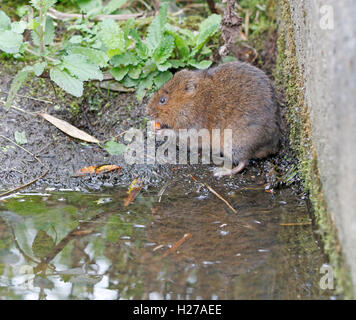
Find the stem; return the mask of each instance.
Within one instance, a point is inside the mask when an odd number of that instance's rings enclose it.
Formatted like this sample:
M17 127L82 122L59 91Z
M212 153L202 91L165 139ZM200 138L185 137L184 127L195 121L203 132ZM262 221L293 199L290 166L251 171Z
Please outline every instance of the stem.
M27 48L24 50L36 56L44 58L54 63L58 63L59 61L53 58L46 56L42 56L36 52L31 49Z
M41 6L39 10L39 18L40 28L39 37L40 45L40 49L42 56L44 53L44 32L43 19L44 15L42 9L42 0L41 2Z

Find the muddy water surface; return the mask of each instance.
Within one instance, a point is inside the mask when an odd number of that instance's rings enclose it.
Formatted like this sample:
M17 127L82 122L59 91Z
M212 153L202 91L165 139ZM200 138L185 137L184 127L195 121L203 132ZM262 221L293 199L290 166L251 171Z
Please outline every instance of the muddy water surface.
M246 180L242 183L217 190L238 211L236 215L226 205L206 188L193 181L188 176L180 181L171 181L159 188L143 188L133 203L125 208L123 201L127 195L127 188L108 189L98 193L79 193L73 192L21 194L0 201L0 299L324 299L337 298L332 290L321 290L320 285L320 269L327 261L318 242L305 202L288 189L266 192L263 184ZM167 251L186 234L192 234L174 252Z

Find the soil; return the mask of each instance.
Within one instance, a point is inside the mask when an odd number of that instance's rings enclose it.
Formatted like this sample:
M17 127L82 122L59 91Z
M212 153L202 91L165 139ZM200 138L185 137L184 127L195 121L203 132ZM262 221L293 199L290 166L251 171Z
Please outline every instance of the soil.
M97 144L89 144L70 137L39 116L22 112L12 107L7 113L2 106L6 99L14 73L13 62L2 59L0 63L0 159L0 190L9 190L22 185L39 177L49 168L48 174L29 186L24 190L64 190L87 191L99 190L104 187L111 187L119 185L127 185L134 179L139 177L146 185L161 185L165 181L193 173L196 176L205 176L215 182L211 171L214 166L200 165L193 166L159 165L126 165L123 156L111 156ZM75 99L56 88L56 94L49 80L36 77L27 81L12 104L28 112L39 112L44 111L56 117L66 121L92 135L101 141L107 141L131 128L145 129L147 120L145 109L148 97L141 103L136 102L135 93L119 93L99 88L93 83L87 85L83 97ZM295 161L290 151L287 138L283 138L281 152L274 157L258 161L252 161L242 175L221 179L220 183L236 184L246 176L264 176L269 189L295 182L296 178L290 179L292 165ZM105 174L73 177L77 170L87 166L104 164L114 164L122 166L122 170ZM1 137L1 135L13 140L16 131L26 133L27 141L22 147L29 151L32 155ZM266 63L266 72L270 71L270 66L274 59L276 52L267 48L262 54L262 61ZM35 159L34 154L41 160L45 167ZM122 136L118 136L119 143ZM50 101L45 102L36 99Z

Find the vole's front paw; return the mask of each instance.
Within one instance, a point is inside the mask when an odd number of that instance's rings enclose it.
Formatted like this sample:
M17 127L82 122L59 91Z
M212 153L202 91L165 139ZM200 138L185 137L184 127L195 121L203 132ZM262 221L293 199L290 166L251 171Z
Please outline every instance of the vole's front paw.
M219 178L223 176L228 176L233 174L232 169L224 168L226 167L220 167L222 168L218 167L220 168L214 168L213 173L215 177Z

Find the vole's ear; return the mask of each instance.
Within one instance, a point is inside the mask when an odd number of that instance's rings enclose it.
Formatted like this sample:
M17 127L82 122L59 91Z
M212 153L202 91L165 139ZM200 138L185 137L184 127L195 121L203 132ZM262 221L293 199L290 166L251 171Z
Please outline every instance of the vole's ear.
M186 81L185 87L185 91L188 93L195 93L197 88L197 83L196 79L190 79Z

